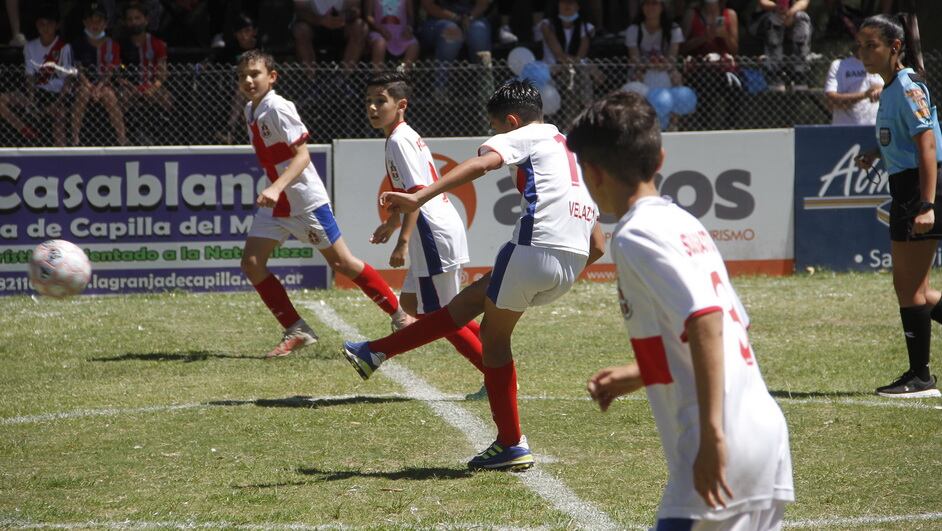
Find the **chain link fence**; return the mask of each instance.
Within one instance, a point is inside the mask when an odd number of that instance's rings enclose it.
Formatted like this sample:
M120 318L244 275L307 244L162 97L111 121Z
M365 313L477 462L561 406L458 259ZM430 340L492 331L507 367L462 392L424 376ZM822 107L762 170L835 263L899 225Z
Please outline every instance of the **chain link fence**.
M170 63L167 82L158 91L140 87L133 67L120 68L101 83L89 84L74 76L69 78L62 96L55 98L39 90L29 98L22 66L0 65L0 112L6 118L0 121L0 145L11 147L49 146L184 145L248 144L243 116L244 100L237 90L234 66L206 63ZM733 62L681 61L667 69L662 65L641 65L622 60L596 60L570 67L553 67L550 80L560 98L559 108L545 119L564 129L588 101L643 78L646 72L661 70L676 83L691 87L697 98L695 111L686 115L673 115L664 125L671 131L779 128L803 124L829 124L831 115L822 88L832 58L821 57L801 62L785 62L777 74L760 60L742 57ZM417 62L410 74L416 89L407 118L426 137L488 135L489 127L484 106L494 87L514 76L504 60L496 60L489 64ZM312 70L297 64L280 64L276 89L295 103L315 143L327 143L336 138L364 138L381 136L367 122L363 105L365 85L374 72L368 64L353 70L325 63ZM935 51L925 57L930 86L937 98L942 96L942 52ZM20 123L7 118L12 113Z

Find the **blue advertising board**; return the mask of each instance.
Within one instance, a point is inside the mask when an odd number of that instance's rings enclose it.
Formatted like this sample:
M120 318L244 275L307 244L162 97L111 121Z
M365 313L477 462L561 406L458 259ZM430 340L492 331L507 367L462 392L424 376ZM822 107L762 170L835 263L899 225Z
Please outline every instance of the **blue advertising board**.
M795 257L798 270L821 266L835 271L858 270L877 270L891 267L888 221L890 198L887 174L880 160L870 172L856 168L854 158L861 153L877 147L873 126L808 126L795 128Z
M92 261L93 277L85 293L96 294L159 291L178 289L189 291L224 291L252 289L240 270L241 250L252 221L256 197L268 182L250 147L134 148L0 150L0 295L30 293L26 267L33 247L47 239L65 239L81 247ZM290 240L274 252L269 266L288 288L325 288L329 285L328 269L321 255L308 244ZM312 161L329 188L331 167L329 146L310 146Z

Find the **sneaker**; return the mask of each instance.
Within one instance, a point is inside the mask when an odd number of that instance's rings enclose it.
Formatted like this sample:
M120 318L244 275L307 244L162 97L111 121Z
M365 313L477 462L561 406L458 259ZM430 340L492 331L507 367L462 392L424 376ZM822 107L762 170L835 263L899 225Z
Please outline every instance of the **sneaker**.
M367 380L379 367L385 360L385 355L382 353L375 353L370 350L368 342L356 342L344 341L343 346L343 354L363 380Z
M9 42L8 46L15 47L23 47L27 44L27 39L23 33L17 33Z
M391 321L390 325L392 332L396 332L416 322L417 319L399 308L391 317Z
M522 436L518 444L505 448L496 441L489 447L468 462L469 470L503 470L516 471L528 469L533 466L534 460L525 436Z
M225 48L226 44L222 33L219 33L213 36L211 44L211 48Z
M906 371L897 380L890 384L876 389L876 394L880 396L899 398L917 398L940 397L942 394L936 386L937 379L933 374L928 381L921 379L910 371Z
M501 44L512 44L518 42L518 38L510 29L508 25L504 25L500 27L498 34L498 39Z
M283 340L271 351L265 357L269 359L286 356L304 347L312 344L316 342L318 337L311 327L304 321L300 320L285 330Z

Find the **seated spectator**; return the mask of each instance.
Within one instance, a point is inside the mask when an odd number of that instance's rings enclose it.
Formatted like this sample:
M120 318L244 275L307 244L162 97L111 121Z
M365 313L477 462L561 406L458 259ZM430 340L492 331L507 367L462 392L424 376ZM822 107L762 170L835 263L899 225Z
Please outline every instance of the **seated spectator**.
M725 7L725 1L704 0L702 4L688 9L683 22L685 40L680 47L681 52L691 56L685 66L685 82L691 86L698 95L697 114L692 118L700 122L696 125L703 129L733 129L741 108L742 83L737 74L737 68L734 56L739 52L738 18L736 12Z
M130 75L119 80L122 86L121 94L125 108L138 103L156 103L164 112L171 108L171 96L165 85L168 76L167 63L167 50L165 42L147 31L148 15L142 4L132 3L124 8L124 24L128 35L120 44L121 58Z
M789 40L791 44L791 56L795 62L793 70L795 84L807 86L807 78L808 66L805 62L810 51L812 29L811 20L806 11L810 0L759 0L757 7L758 14L750 24L750 31L764 42L764 53L768 62L767 66L770 74L769 85L774 90L784 90L784 80L782 74L782 62L784 54L784 40Z
M366 0L365 19L372 30L369 34L372 62L376 70L381 69L386 59L387 53L395 58L402 57L404 67L409 70L419 55L419 45L413 33L415 16L412 0Z
M25 91L0 94L0 116L28 140L36 140L40 136L36 130L22 121L13 111L11 107L33 108L43 112L50 117L53 131L53 141L55 146L66 146L64 109L68 107L66 100L66 86L72 65L72 56L71 47L57 35L59 24L56 9L44 8L39 13L35 23L39 37L26 43L23 50L26 76Z
M435 59L442 61L452 61L456 59L466 43L469 60L477 60L479 52L491 51L491 28L484 16L490 5L490 0L421 0L421 5L428 17L421 27L420 34L423 46L433 50Z
M832 125L875 125L879 104L879 100L884 84L882 77L876 74L868 74L863 64L857 56L857 48L855 44L853 54L841 59L834 60L830 65L824 87L824 92L832 110Z
M21 32L20 23L20 18L18 0L6 0L5 5L11 33L11 39L8 45L12 47L23 47L26 43L26 36Z
M81 132L87 107L90 102L99 103L105 110L115 133L115 140L118 145L128 145L124 118L113 85L113 76L121 61L120 47L117 42L107 35L108 20L107 13L102 5L93 3L86 9L83 19L84 32L82 37L73 43L73 50L76 64L79 68L72 118L72 145L77 146L81 145Z
M649 88L667 88L681 83L680 75L675 68L677 55L684 40L682 29L678 24L672 22L663 0L643 0L640 12L634 22L626 31L625 41L631 62L636 65L635 69L636 79L641 81Z
M210 46L213 36L212 32L213 28L210 17L208 0L173 0L165 3L165 7L160 19L160 23L157 33L171 46L179 47L202 48Z
M705 57L713 52L721 56L737 56L739 48L738 27L738 17L735 11L725 7L725 1L721 4L720 0L703 0L702 4L693 6L687 10L683 23L685 41L680 46L681 53L697 57Z
M213 58L215 62L236 66L242 54L250 50L261 49L257 41L257 31L254 21L246 15L240 15L232 27L234 31L234 39L227 43ZM217 141L227 144L232 144L237 135L244 143L249 139L244 138L245 130L242 121L247 100L236 85L233 91L224 130L216 134Z
M583 62L588 54L591 39L595 30L595 26L581 16L580 3L576 0L559 0L555 10L551 7L547 12L547 17L539 24L543 43L543 61L549 65L560 63L566 65Z
M366 23L361 17L359 1L343 0L295 0L295 18L292 26L298 59L309 67L315 64L315 48L324 46L342 50L342 60L345 68L352 69L361 58L366 41L368 30Z

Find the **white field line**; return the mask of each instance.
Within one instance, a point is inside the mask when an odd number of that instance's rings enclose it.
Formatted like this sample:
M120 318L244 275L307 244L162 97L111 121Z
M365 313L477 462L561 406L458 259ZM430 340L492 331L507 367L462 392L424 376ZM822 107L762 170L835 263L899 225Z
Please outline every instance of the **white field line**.
M289 523L271 523L242 524L224 521L197 522L192 520L174 521L152 521L124 520L110 521L92 520L81 522L69 522L55 523L37 522L26 519L6 518L0 517L0 526L4 529L219 529L264 530L317 531L350 531L362 529L375 529L375 526L357 526L342 524L309 524L297 522ZM489 526L470 524L396 525L396 529L432 529L445 531L471 529L485 529ZM503 527L499 529L510 531L547 531L548 527Z
M441 418L464 434L473 448L486 448L492 441L492 429L487 426L477 417L455 403L442 400L444 395L407 368L391 360L383 364L380 373L391 379L403 387L409 396L423 401ZM551 504L555 509L568 515L583 528L592 529L617 529L622 528L604 512L580 498L562 482L540 468L536 468L516 475L527 487ZM367 339L336 313L333 308L323 301L305 304L323 322L338 332L346 339L363 341Z
M211 403L190 403L184 404L157 405L134 408L112 408L86 409L64 412L48 413L0 418L0 426L6 425L29 424L86 417L130 415L202 408L220 407ZM842 398L832 398L824 397L800 398L776 397L777 401L789 404L823 404L852 405L883 408L929 409L942 410L942 406L921 401ZM348 400L357 398L374 399L417 399L415 395L403 393L387 393L383 394L329 395L304 397L303 399L312 403ZM524 401L588 401L589 397L574 397L539 395L520 395L517 400ZM438 401L453 402L466 400L463 394L440 394L438 399L423 397L418 399L428 402ZM617 400L630 400L643 401L647 399L642 393L625 397L621 397ZM253 398L231 400L244 402L248 405L258 399Z
M928 513L908 515L883 516L840 517L821 519L813 519L789 521L784 521L784 527L789 528L820 528L831 529L840 527L857 526L869 526L882 524L908 522L931 521L942 520L942 512L936 512L934 513Z

